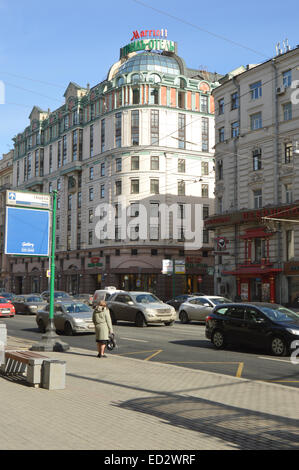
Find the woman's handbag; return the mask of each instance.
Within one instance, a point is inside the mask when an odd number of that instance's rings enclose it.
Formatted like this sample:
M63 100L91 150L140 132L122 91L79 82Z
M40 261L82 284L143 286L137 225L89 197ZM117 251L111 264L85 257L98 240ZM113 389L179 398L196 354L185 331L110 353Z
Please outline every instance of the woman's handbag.
M117 346L114 333L111 333L109 336L109 338L107 342L107 346L106 344L108 350L110 351L117 347Z

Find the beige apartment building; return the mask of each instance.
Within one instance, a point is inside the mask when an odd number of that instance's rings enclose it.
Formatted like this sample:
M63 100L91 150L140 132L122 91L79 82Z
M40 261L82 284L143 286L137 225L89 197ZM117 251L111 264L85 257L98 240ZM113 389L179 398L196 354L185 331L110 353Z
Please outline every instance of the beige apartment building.
M53 111L33 107L29 126L14 138L13 186L17 189L49 193L58 190L56 232L56 288L72 292L91 292L106 285L113 285L119 288L152 291L164 299L184 292L213 291L213 246L212 233L203 228L203 218L214 212L214 102L212 91L218 84L219 75L187 68L182 58L177 55L177 44L173 47L170 41L163 41L164 50L155 51L155 40L150 44L151 49L138 52L139 40L132 46L122 49L120 59L110 69L105 80L93 87L83 87L71 82L64 93L64 105ZM11 289L17 292L40 292L47 288L48 282L45 274L48 267L48 259L26 258L10 258ZM195 229L202 234L195 246L186 245L186 232L188 206L194 210L196 204L203 206L201 218ZM185 260L186 274L176 275L174 284L171 276L161 274L163 259ZM123 209L128 209L129 232L122 238L120 215ZM115 212L106 226L101 223L106 214L104 204L112 206ZM160 210L162 205L170 206L177 204L176 212L164 217ZM168 237L161 236L164 225L171 226ZM148 237L142 238L140 234L146 226Z
M215 237L215 292L227 295L232 298L236 296L246 300L260 300L287 304L293 303L299 295L299 129L299 81L299 46L294 49L282 52L272 59L260 64L241 67L228 74L220 80L220 86L213 91L215 102L215 158L216 176L215 199L215 214L206 221L205 227L214 231Z
M13 177L13 156L14 152L12 150L7 153L3 155L2 159L0 161L0 267L1 271L0 276L0 287L4 289L9 286L10 276L9 270L8 257L4 253L5 225L6 192L6 191L12 187Z

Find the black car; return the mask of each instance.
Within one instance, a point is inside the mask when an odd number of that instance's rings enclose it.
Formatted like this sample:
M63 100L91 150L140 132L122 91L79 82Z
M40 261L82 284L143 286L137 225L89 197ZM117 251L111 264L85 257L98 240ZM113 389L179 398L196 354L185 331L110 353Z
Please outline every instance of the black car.
M299 340L299 313L293 311L281 305L268 303L256 302L250 303L234 303L216 306L211 313L206 319L206 337L211 340L215 347L218 349L224 348L227 344L236 344L249 345L257 347L269 349L273 355L278 356L288 355L292 347L291 345L293 341Z
M188 300L188 299L198 295L204 295L206 294L199 293L196 293L192 294L186 294L180 295L171 299L165 302L168 304L172 306L177 310L179 309L180 305Z

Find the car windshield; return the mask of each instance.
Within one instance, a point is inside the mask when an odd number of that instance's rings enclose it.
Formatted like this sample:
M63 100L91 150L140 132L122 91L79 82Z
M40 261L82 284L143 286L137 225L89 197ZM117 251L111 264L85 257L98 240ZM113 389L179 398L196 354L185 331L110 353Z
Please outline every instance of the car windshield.
M44 301L41 297L35 296L31 296L33 297L27 297L29 298L25 299L25 301L30 302L44 302Z
M137 303L145 304L152 303L162 303L160 299L158 299L155 295L151 294L139 294L137 295L132 295L132 296Z
M223 297L219 298L212 298L211 301L216 305L224 304L228 303L232 303L232 301L226 298L222 298Z
M55 298L70 298L70 295L66 293L62 292L55 292L54 295Z
M261 311L270 319L276 321L288 321L299 320L299 313L297 313L282 306L276 307L267 307L264 306L260 307Z
M0 302L1 304L10 303L9 300L8 300L5 298L0 298Z
M83 303L76 303L72 304L64 304L64 309L65 309L67 313L91 313L92 311L92 309L87 305Z

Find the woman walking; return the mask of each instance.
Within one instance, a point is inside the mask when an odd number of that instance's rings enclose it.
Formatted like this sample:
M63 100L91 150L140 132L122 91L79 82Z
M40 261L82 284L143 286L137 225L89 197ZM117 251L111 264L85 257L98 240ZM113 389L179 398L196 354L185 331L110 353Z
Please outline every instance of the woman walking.
M109 334L113 333L112 323L109 310L106 305L106 302L102 299L95 308L93 312L93 323L95 324L96 338L97 347L98 351L98 356L96 357L103 358L108 357L104 354L106 345L109 338Z

